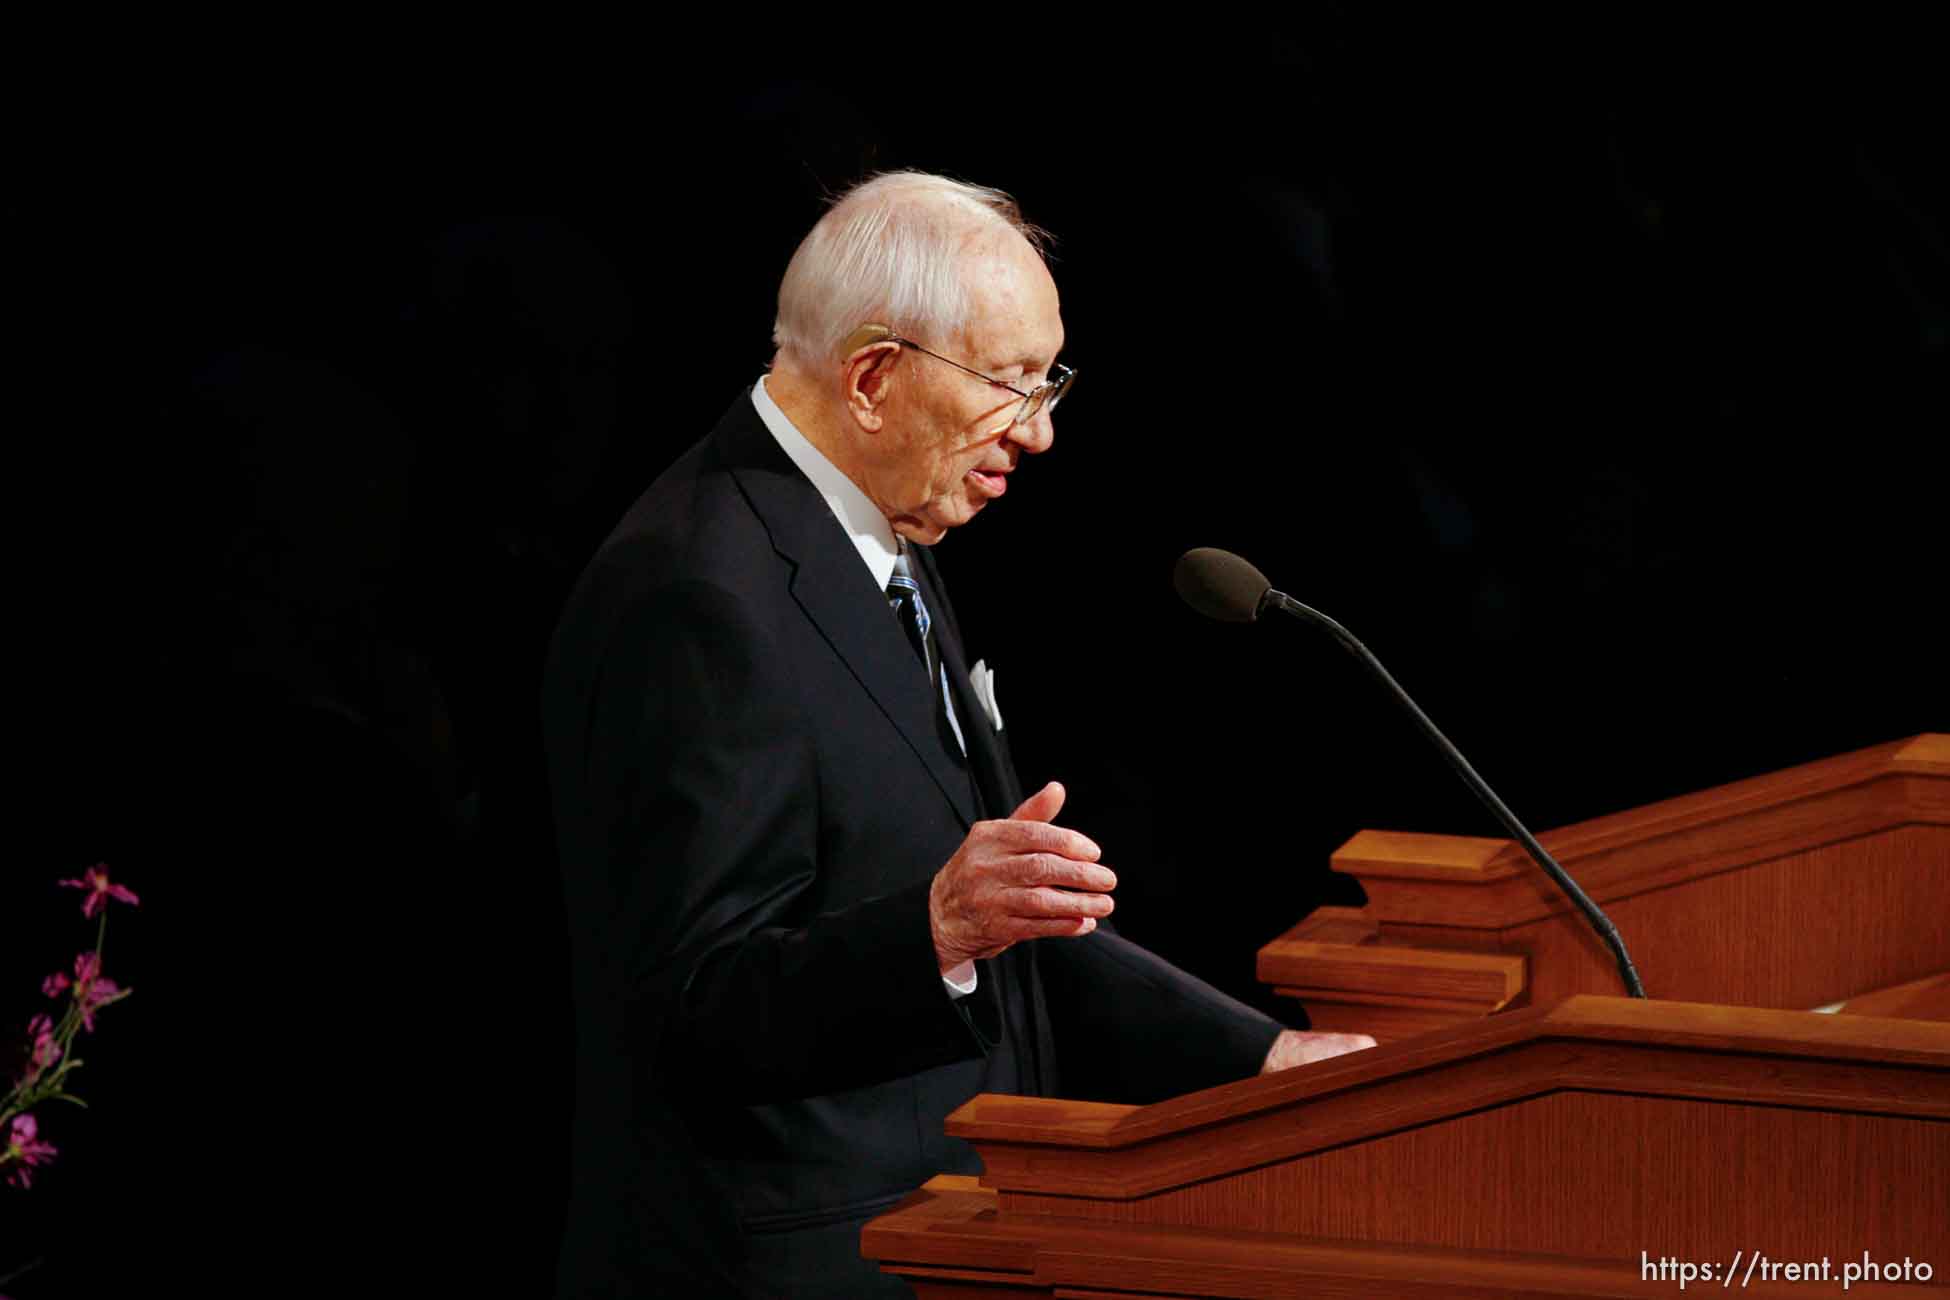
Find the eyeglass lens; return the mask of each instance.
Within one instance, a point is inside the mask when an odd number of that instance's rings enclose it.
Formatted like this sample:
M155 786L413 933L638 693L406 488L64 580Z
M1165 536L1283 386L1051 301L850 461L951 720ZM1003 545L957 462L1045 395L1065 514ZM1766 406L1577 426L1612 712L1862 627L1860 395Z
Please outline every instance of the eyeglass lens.
M1018 424L1026 423L1033 419L1043 410L1047 409L1053 412L1058 402L1068 393L1075 371L1067 372L1033 390L1024 401L1016 420Z

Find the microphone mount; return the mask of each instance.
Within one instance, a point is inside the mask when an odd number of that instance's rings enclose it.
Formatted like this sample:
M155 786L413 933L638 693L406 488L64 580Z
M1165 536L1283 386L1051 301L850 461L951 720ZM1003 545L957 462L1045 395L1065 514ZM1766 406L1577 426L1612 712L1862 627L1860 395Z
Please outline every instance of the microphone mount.
M1464 757L1367 648L1337 621L1268 585L1253 610L1252 620L1273 609L1323 628L1390 692L1470 789L1583 914L1613 956L1626 989L1631 997L1646 998L1646 993L1619 932L1600 907L1553 858L1469 764Z

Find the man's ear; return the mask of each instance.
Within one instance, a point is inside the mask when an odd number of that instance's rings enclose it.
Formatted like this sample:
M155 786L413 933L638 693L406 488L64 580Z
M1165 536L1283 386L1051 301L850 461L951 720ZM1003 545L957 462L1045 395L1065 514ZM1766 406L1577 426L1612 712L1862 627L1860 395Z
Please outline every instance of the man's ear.
M884 418L881 411L895 378L903 351L899 343L884 338L866 343L851 350L842 362L842 394L846 409L861 429L876 434L882 426Z

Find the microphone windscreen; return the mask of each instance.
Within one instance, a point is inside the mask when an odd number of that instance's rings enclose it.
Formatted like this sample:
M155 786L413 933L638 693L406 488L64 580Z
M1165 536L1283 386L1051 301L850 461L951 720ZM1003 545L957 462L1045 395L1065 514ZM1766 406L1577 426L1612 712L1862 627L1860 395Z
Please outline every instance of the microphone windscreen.
M1261 599L1270 588L1270 583L1252 564L1237 555L1215 548L1195 548L1182 555L1175 566L1173 580L1176 591L1195 610L1214 619L1233 622L1251 622L1256 620Z

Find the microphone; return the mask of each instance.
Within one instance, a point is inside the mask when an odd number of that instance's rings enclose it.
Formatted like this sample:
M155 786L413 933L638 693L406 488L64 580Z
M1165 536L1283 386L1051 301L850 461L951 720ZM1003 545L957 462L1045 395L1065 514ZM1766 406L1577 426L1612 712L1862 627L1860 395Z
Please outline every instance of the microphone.
M1223 622L1253 623L1270 608L1324 628L1389 690L1464 781L1586 918L1614 957L1629 995L1640 999L1647 996L1622 939L1613 923L1529 832L1370 651L1338 622L1272 587L1260 570L1239 556L1216 548L1196 548L1179 557L1172 579L1178 594L1197 612Z
M1241 557L1217 548L1196 548L1185 553L1175 565L1173 577L1174 587L1183 600L1199 613L1219 621L1232 622L1253 622L1258 618L1265 596L1271 592L1271 585L1260 571Z

